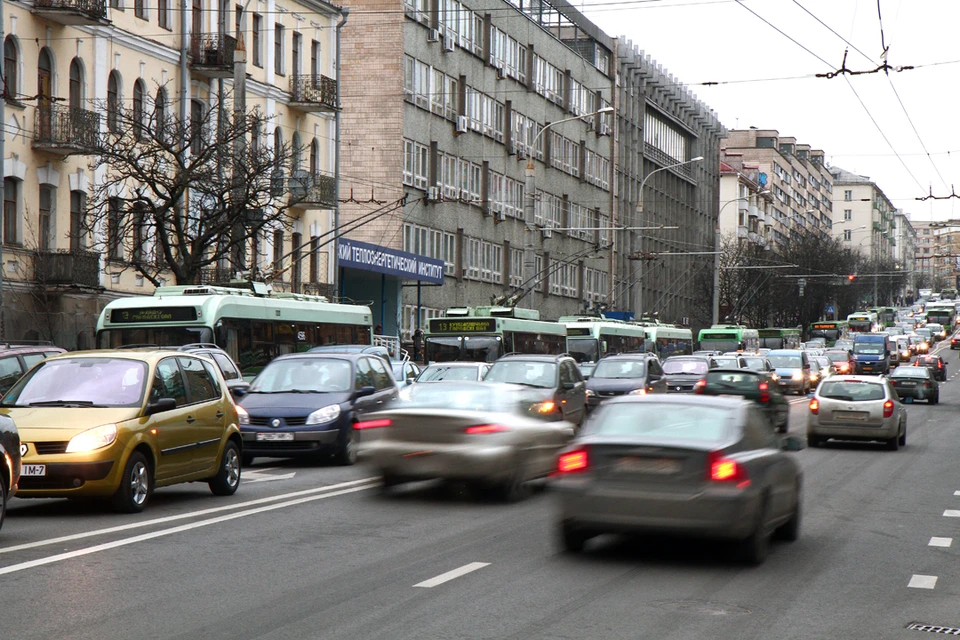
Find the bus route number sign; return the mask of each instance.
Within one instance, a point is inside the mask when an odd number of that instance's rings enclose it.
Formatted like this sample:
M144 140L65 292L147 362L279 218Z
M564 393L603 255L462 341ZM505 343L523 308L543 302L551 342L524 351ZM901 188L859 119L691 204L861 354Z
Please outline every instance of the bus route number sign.
M162 322L197 321L197 313L195 307L168 307L166 308L115 309L111 311L110 319L112 323L139 323Z
M814 324L813 327L816 330L831 330L836 329L836 325L831 323L829 324Z
M431 333L448 333L452 334L473 333L487 333L496 331L496 320L491 318L481 319L444 319L431 319L429 326Z
M586 328L568 327L567 330L567 336L590 336L590 329Z

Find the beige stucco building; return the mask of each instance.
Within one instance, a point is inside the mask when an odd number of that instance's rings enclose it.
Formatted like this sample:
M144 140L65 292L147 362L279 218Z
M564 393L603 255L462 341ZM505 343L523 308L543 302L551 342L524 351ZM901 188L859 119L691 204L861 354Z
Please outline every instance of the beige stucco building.
M834 187L834 209L836 213L836 222L843 221L843 226L835 223L834 234L841 239L846 247L858 252L870 261L893 262L895 258L896 236L895 214L897 210L879 186L867 177L855 174L838 167L831 167Z

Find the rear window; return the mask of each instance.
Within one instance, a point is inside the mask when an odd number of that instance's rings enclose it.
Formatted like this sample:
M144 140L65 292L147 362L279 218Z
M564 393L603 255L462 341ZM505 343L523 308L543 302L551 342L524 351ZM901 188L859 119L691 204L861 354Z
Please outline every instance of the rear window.
M447 380L472 381L476 381L478 377L478 373L476 368L459 366L459 367L439 365L431 365L422 371L416 382L429 382Z
M604 405L591 421L584 428L585 434L643 439L663 439L700 442L720 442L727 437L732 415L731 409L704 406L667 404L645 402L641 403L616 403Z
M930 375L926 367L901 366L894 370L890 377L905 378L914 378L927 379Z
M728 373L709 373L705 378L707 387L720 390L725 389L732 391L754 391L757 389L759 382L758 376L748 373Z
M676 374L681 373L696 374L700 375L705 374L708 370L707 362L700 360L676 360L668 359L662 365L663 371L667 374Z
M819 395L825 398L841 400L850 402L882 400L885 396L883 385L869 382L851 381L825 381L820 385Z

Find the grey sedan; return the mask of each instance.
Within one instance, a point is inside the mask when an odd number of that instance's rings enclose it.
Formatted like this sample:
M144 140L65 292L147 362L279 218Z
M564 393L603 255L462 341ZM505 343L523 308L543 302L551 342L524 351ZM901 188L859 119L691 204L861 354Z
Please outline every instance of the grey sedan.
M878 441L886 442L888 448L895 451L906 443L907 413L890 381L883 377L846 375L832 377L821 384L810 401L807 422L807 437L811 447L820 447L830 438L845 440Z
M553 469L557 453L574 435L574 425L568 422L545 420L536 410L536 403L523 386L497 383L438 382L412 385L406 398L394 402L383 411L367 415L354 426L360 437L360 457L382 474L384 486L388 488L403 482L437 478L462 481L492 489L506 500L514 500L525 495L527 481L545 477Z
M753 565L765 560L773 533L792 541L799 536L801 505L801 472L796 462L785 451L802 449L802 441L795 437L780 438L755 404L737 397L663 396L626 396L608 401L593 414L576 440L560 454L551 485L559 499L559 535L565 551L578 552L591 537L608 532L650 532L687 534L738 540L743 558Z
M933 370L925 366L898 366L888 378L898 396L911 402L915 399L924 400L931 404L937 404L939 400L939 384Z

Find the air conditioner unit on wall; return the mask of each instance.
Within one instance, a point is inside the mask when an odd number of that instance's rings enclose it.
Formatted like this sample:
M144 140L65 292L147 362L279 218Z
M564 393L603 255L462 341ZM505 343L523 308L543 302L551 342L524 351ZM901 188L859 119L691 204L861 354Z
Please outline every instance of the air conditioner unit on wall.
M429 187L427 193L427 197L428 201L435 202L440 201L440 192L438 187L434 186L435 187Z
M428 42L438 42L440 39L440 34L439 30L435 29L430 29L428 37Z
M455 49L455 45L454 38L446 34L443 38L443 50L449 52L453 52Z
M468 121L466 116L457 116L456 125L456 133L466 133L468 129Z

